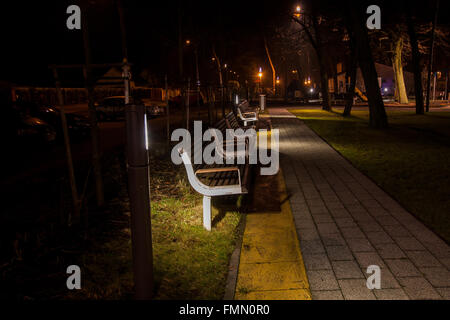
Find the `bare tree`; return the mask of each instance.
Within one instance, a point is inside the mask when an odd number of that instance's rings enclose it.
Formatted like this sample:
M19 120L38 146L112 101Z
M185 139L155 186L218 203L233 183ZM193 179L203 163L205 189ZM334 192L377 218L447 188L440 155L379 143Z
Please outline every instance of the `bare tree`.
M348 0L347 0L345 9L353 32L356 46L358 53L358 61L360 66L364 81L368 98L369 108L369 123L371 127L378 128L384 128L388 127L387 117L378 81L378 77L371 50L363 13L365 12L361 5L357 5Z

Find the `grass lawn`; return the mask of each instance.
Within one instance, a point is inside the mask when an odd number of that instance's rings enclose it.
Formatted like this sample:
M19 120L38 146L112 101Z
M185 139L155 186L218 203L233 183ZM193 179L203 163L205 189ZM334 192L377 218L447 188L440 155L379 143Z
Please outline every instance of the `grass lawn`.
M412 111L387 111L390 128L386 130L375 130L368 127L368 111L352 111L352 117L342 118L340 109L329 112L316 109L296 109L291 111L300 118L312 129L364 173L371 178L382 188L401 203L408 210L448 242L450 242L450 112L434 112L424 115L417 115Z
M184 166L176 166L166 159L151 158L152 229L155 285L155 299L223 299L230 257L238 237L238 226L242 215L236 211L236 198L214 199L212 217L213 228L210 233L204 229L202 223L202 197L192 189L185 178ZM121 194L111 206L110 216L104 224L103 232L96 236L89 249L82 257L83 282L81 290L70 294L69 299L122 299L133 298L133 282L131 244L129 224L129 204L125 185Z

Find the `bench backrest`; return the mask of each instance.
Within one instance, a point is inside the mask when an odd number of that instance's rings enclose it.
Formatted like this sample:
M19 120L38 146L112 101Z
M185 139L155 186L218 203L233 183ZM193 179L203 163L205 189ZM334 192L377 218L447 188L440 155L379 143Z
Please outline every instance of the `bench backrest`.
M239 124L238 123L237 119L233 112L231 112L227 114L225 120L226 120L227 128L235 130L240 128Z

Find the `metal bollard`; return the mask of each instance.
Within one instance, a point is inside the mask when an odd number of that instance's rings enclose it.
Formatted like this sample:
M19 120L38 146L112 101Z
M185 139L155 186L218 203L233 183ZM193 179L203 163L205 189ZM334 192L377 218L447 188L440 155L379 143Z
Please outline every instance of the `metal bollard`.
M266 95L264 94L260 94L260 107L261 111L264 111L266 103Z
M152 246L151 223L150 190L150 178L148 148L147 125L146 114L144 105L126 105L126 112L127 152L128 174L128 189L130 201L131 213L131 226L135 292L136 299L143 300L147 300L152 298L153 290L153 265Z

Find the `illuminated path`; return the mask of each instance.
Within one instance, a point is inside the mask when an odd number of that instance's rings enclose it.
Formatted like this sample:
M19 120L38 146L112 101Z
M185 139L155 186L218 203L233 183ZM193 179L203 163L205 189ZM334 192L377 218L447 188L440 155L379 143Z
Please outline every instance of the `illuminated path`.
M272 119L272 126L280 130L280 142L281 164L293 214L300 243L301 252L306 268L312 299L450 299L450 250L449 246L415 218L368 178L361 173L310 129L301 120L282 116L290 114L285 110L286 109L269 109ZM371 275L366 273L368 265L378 265L381 269L381 289L368 290L365 279Z

